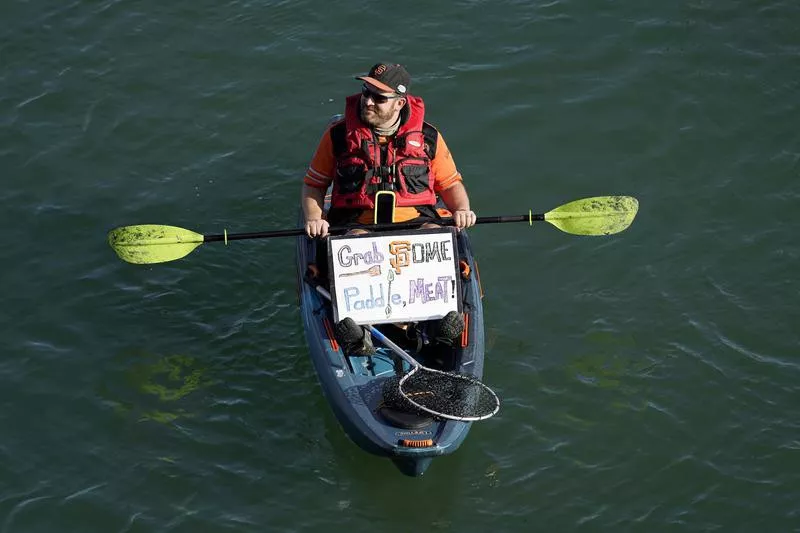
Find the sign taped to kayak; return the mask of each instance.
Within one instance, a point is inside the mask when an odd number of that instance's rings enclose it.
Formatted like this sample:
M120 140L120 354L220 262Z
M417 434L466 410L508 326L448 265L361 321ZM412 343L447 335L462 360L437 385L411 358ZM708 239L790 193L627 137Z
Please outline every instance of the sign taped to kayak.
M373 324L422 321L441 318L451 311L462 312L460 277L458 273L458 255L454 228L435 228L422 230L387 232L329 238L328 255L332 300L335 322L349 316L358 324Z

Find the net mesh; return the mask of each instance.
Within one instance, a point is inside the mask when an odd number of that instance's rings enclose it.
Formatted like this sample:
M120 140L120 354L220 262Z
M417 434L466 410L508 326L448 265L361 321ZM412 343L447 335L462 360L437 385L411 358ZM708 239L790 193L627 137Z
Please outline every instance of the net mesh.
M499 401L495 393L485 385L473 377L468 375L443 372L419 366L401 378L396 390L399 397L403 399L408 407L444 418L459 420L480 420L492 416L499 408Z

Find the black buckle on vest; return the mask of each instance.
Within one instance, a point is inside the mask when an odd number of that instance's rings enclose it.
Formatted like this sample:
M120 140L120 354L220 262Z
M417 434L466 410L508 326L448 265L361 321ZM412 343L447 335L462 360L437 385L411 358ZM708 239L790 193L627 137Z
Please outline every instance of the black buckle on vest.
M379 184L377 188L378 190L387 191L391 191L395 190L393 175L394 177L393 166L382 165L374 168L374 175L379 178Z
M380 181L373 178L377 175L376 174L374 169L368 169L366 173L364 179L366 184L365 191L368 195L372 195L380 189Z

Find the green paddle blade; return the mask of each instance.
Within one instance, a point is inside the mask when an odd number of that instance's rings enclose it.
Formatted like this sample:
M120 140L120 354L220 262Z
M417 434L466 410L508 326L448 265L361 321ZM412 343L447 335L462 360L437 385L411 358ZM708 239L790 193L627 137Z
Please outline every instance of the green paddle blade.
M186 256L204 241L203 235L178 227L162 225L135 225L117 228L109 232L108 239L110 245L122 260L136 264L151 264L172 261Z
M545 220L565 232L578 235L608 235L618 233L624 230L633 222L638 210L638 202L635 198L628 196L604 196L587 198L573 201L563 205L545 214Z

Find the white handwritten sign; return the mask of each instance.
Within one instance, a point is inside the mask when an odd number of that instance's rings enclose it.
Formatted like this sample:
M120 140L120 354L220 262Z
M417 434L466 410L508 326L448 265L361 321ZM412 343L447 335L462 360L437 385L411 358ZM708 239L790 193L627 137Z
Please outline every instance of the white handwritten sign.
M451 311L461 312L460 280L458 274L458 258L454 232L450 227L412 231L400 231L351 236L333 237L329 239L329 268L333 300L334 318L337 322L348 316L359 324L372 324L421 321L441 318Z

